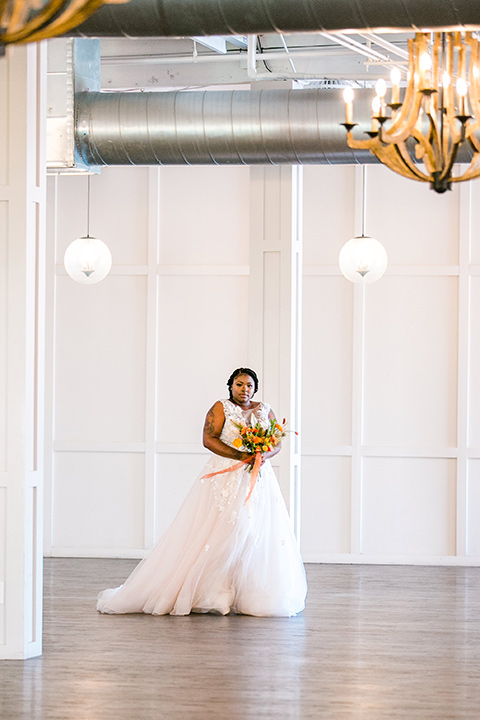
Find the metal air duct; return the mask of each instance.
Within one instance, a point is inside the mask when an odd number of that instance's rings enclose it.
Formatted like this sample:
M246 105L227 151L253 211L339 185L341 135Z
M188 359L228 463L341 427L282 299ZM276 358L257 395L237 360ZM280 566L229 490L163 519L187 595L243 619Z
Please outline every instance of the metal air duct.
M173 37L207 35L252 34L282 32L336 31L354 29L391 31L430 28L462 28L472 29L480 26L480 3L475 0L350 0L131 0L125 4L111 4L102 6L94 15L69 34L82 34L88 36Z
M253 90L242 91L87 93L77 99L76 140L79 153L87 165L226 164L341 164L377 162L368 151L354 151L347 148L344 128L338 124L343 121L344 105L341 92L332 90ZM368 118L372 91L357 92L356 107Z
M76 98L76 135L77 151L88 166L121 165L301 164L332 164L377 163L377 159L368 151L348 149L345 130L340 124L344 118L344 104L341 90L254 90L248 91L161 92L115 93L90 92ZM359 136L370 127L372 89L356 92L355 109L358 122L364 121L356 130ZM468 149L462 149L457 162L468 162Z

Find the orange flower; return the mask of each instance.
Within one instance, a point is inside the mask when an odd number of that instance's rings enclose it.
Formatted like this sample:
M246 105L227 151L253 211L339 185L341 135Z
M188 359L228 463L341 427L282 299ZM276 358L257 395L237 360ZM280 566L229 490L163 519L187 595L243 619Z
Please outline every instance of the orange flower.
M238 449L243 445L241 438L235 438L232 443L234 447L235 447Z
M277 429L281 432L283 432L283 427L279 424L278 423L275 425L276 429Z

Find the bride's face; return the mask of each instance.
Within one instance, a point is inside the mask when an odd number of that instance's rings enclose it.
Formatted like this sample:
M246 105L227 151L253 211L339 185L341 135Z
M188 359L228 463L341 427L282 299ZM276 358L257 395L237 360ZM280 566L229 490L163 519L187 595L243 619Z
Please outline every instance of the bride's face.
M245 374L241 374L236 377L233 382L231 392L232 390L232 397L235 402L242 405L246 403L248 404L253 396L255 391L255 384L253 378Z

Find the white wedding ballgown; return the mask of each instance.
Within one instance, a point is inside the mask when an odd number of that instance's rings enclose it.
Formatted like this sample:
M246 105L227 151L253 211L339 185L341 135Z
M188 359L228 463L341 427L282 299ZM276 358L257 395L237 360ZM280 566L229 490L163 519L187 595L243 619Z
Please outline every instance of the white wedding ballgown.
M246 503L251 475L245 467L208 478L202 476L236 465L237 461L213 454L196 481L171 525L146 558L142 560L122 586L104 591L98 596L97 610L103 613L137 613L186 615L192 612L226 614L230 612L259 616L292 616L304 609L307 588L304 567L275 474L268 460L263 464L250 500ZM261 402L254 411L245 411L229 400L222 400L226 419L219 439L231 446L240 433L233 423L267 424L270 407Z

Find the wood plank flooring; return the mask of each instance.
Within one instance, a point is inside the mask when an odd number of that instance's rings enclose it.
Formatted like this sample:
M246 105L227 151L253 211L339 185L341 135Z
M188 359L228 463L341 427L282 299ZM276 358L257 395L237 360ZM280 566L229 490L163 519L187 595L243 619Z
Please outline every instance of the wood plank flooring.
M44 656L24 662L0 661L0 716L2 720L286 720L329 719L407 720L480 719L480 568L318 565L308 565L309 593L306 611L296 618L256 618L241 616L192 615L187 617L101 616L93 610L97 591L120 583L136 563L129 560L53 559L45 561L45 627Z

